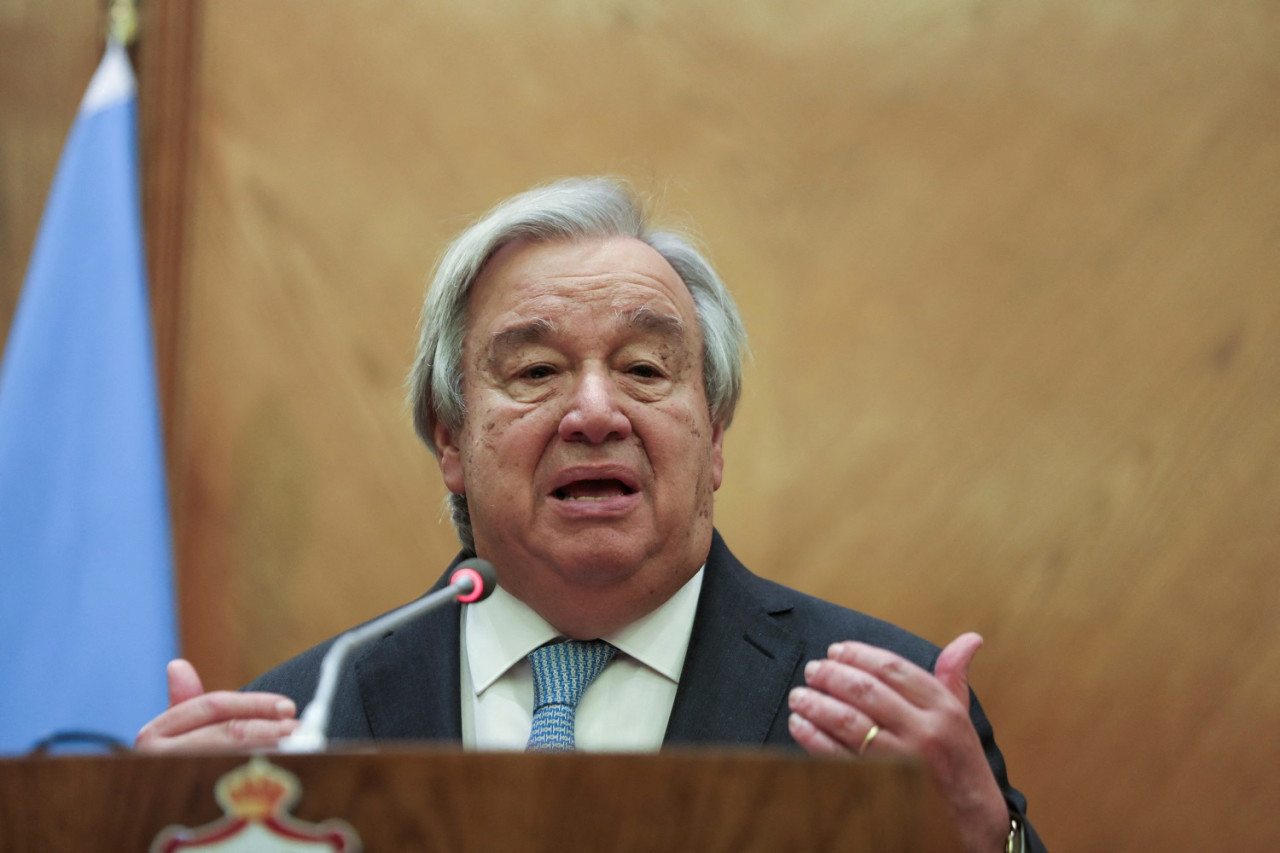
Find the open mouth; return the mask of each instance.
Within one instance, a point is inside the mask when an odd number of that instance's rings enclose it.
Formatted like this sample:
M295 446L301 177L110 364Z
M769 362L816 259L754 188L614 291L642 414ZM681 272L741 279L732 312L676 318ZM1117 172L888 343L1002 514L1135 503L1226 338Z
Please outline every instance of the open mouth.
M574 481L554 490L552 494L557 500L574 501L602 501L617 497L632 495L636 490L619 480L611 479L589 479Z

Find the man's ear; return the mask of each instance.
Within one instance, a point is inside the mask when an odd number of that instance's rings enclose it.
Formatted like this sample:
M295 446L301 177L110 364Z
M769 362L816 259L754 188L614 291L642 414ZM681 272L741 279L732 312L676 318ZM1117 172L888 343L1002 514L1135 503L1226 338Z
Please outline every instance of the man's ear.
M465 493L460 444L456 442L452 432L437 420L432 426L432 434L437 450L437 461L441 471L443 480L446 486L452 493L461 495Z
M723 466L723 441L726 424L722 421L713 425L712 442L712 461L713 489L718 490L722 482Z

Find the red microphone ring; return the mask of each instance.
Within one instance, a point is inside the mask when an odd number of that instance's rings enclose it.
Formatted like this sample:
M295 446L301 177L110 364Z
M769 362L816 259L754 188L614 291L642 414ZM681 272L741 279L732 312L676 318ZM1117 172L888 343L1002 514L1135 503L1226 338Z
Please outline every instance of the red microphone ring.
M457 583L460 579L469 578L472 582L472 589L469 593L457 596L457 600L461 603L473 603L483 595L484 589L484 581L481 575L474 569L467 567L463 567L454 572L450 579L452 583Z

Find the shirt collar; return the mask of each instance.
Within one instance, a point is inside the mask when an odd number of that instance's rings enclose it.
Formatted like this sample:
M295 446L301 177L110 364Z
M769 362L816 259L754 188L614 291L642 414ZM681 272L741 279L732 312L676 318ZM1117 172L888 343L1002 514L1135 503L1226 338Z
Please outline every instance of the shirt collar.
M561 636L556 630L530 607L498 586L488 599L468 606L463 614L466 655L474 692L478 696L536 648ZM690 637L704 573L705 565L662 605L623 628L603 638L621 651L678 684Z

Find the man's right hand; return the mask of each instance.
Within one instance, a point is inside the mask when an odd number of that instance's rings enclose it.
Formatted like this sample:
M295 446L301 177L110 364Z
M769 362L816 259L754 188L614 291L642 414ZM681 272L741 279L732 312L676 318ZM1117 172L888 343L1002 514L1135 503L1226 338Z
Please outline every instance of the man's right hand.
M148 753L248 751L254 749L271 748L297 728L296 707L292 700L279 694L224 691L205 692L198 674L188 661L176 658L167 665L169 707L140 730L135 742L137 751Z

